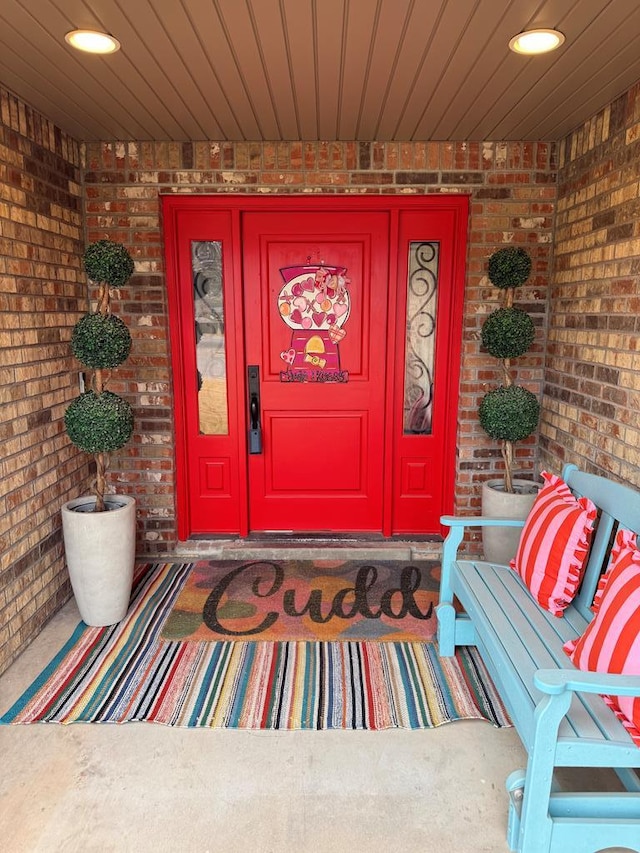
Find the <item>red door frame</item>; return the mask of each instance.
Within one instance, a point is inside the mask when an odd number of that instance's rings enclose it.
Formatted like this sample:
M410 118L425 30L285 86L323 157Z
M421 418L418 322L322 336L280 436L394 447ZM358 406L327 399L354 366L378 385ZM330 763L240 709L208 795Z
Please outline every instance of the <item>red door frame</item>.
M240 209L236 206L216 203L217 199L209 197L187 198L172 196L162 198L167 270L167 291L169 310L169 337L172 356L176 475L176 503L179 540L184 541L201 526L192 516L192 498L196 491L195 476L189 465L188 442L207 440L197 438L199 414L194 396L187 393L187 382L195 382L195 328L193 320L193 294L189 247L185 243L193 239L221 240L225 248L223 259L225 281L241 282L240 233ZM238 532L245 536L248 529L247 513L241 511L247 504L247 479L236 475L247 463L247 449L244 441L246 416L244 385L237 379L244 374L244 338L243 333L229 336L226 349L228 369L228 436L216 436L216 457L223 485L221 496L210 500L210 510L217 519L220 533ZM224 308L227 326L239 330L244 330L243 303L241 287L225 288ZM206 229L202 229L202 212L207 213ZM180 287L180 282L190 282L190 287Z
M392 461L393 470L389 472L391 487L387 491L391 496L391 527L394 534L409 534L425 526L430 531L438 531L440 515L453 509L455 482L455 445L457 429L463 302L466 218L452 216L451 208L439 206L416 211L403 206L394 233L398 240L396 285L394 289L396 322L395 329L398 348L403 349L407 317L408 247L411 242L421 243L427 233L429 242L439 243L441 247L452 241L451 251L440 251L437 279L437 315L434 366L434 402L432 414L432 434L412 435L404 433L402 419L404 396L405 364L399 353L395 360L395 390L389 394L392 399L390 414L394 424ZM441 468L441 478L430 476ZM442 465L437 458L441 452L445 461ZM417 481L411 489L409 482L414 476Z
M181 234L189 232L189 239L231 241L231 251L225 250L225 276L237 285L242 282L241 226L243 212L328 211L340 213L382 210L389 211L391 221L389 255L388 352L396 353L400 323L394 321L403 302L398 293L407 283L401 279L403 267L399 257L399 220L403 211L436 213L448 221L453 242L448 280L450 306L448 329L437 329L440 341L446 340L446 361L450 370L446 410L442 410L443 454L442 512L451 512L454 504L455 460L466 250L469 204L469 196L302 196L292 195L271 197L226 195L198 196L172 194L162 197L172 360L175 423L176 494L179 540L185 540L194 532L190 511L189 477L187 459L187 439L197 413L189 403L185 388L186 378L182 354L194 351L194 341L189 339L189 313L192 288L180 288L180 281L191 281L191 270L187 262L188 254L180 244ZM227 325L239 331L227 340L229 412L229 436L216 437L227 457L237 460L239 471L247 471L246 414L243 295L241 286L226 287L225 310ZM395 370L387 369L385 447L396 447L402 439L402 411L398 412L398 384L403 382L404 365L396 364ZM247 477L239 476L229 480L229 496L236 507L236 516L225 510L225 521L212 535L229 532L245 537L249 531ZM382 534L391 537L393 528L393 499L394 453L388 453L385 461ZM207 233L196 237L192 223L202 219L203 212L209 216Z

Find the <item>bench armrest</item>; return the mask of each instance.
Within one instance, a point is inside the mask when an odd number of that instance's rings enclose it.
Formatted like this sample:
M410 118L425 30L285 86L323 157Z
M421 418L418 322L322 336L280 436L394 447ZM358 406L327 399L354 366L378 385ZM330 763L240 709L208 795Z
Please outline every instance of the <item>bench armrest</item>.
M496 518L480 516L451 516L445 515L440 517L440 523L451 528L458 527L477 527L502 526L520 528L524 527L524 520L509 518Z
M455 516L443 515L440 519L441 524L450 528L444 542L442 559L443 573L443 580L441 584L441 600L452 600L448 597L449 583L449 578L448 574L451 563L456 560L458 549L462 541L465 529L469 527L490 527L501 526L515 528L522 528L525 522L519 519L493 518L482 516Z
M548 695L558 695L566 691L576 691L599 694L623 696L640 696L640 676L632 676L575 670L553 669L551 670L538 670L534 676L534 682L537 688Z

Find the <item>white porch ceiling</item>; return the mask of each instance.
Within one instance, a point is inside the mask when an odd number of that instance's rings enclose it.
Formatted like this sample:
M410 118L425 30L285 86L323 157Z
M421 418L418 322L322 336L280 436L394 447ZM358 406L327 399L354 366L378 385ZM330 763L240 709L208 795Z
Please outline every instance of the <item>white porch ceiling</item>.
M0 82L78 139L261 140L412 140L559 139L640 79L640 3L636 0L2 0L0 7ZM518 31L535 27L554 27L566 34L565 46L546 56L528 58L510 53L507 40ZM109 31L122 42L122 50L103 58L80 54L64 43L65 32L78 27Z

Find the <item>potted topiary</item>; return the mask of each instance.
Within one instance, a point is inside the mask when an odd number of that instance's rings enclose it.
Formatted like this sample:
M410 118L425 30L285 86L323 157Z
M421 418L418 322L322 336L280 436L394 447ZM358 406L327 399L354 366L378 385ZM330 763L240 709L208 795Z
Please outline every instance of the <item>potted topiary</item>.
M133 430L133 413L128 401L106 389L112 369L126 361L131 347L131 336L124 322L111 312L112 288L124 286L134 271L133 260L123 245L107 240L100 240L88 246L84 255L84 268L89 279L99 286L97 309L81 318L72 331L71 348L74 356L92 372L89 387L68 406L64 417L66 430L73 444L94 457L96 469L94 494L69 501L62 508L63 533L67 565L75 597L83 620L90 625L110 625L121 620L127 612L131 590L135 557L135 500L129 496L106 494L106 475L110 453L123 447L130 440Z
M513 305L515 289L525 283L531 272L531 258L523 248L507 247L493 253L489 259L488 274L490 281L503 292L503 305L488 316L483 325L481 335L483 347L502 364L502 383L484 395L479 407L480 424L490 437L499 442L504 464L504 477L482 483L482 514L490 517L503 518L526 518L540 486L529 480L513 478L514 443L525 439L535 431L539 420L540 406L537 397L530 391L514 382L510 360L526 353L533 343L535 332L533 322L527 313ZM518 528L483 528L483 547L486 560L507 564L515 554L520 533Z

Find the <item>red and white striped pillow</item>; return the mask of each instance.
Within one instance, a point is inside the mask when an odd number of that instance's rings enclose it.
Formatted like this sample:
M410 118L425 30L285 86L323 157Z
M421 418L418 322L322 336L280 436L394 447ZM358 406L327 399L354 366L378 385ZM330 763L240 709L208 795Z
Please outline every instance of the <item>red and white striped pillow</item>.
M561 616L575 595L580 583L589 547L593 526L597 513L595 505L587 498L576 499L564 481L558 476L543 472L544 485L538 494L524 525L516 554L510 565L524 580L533 596L541 606L556 616Z
M600 581L593 605L595 616L581 637L565 644L564 650L580 670L640 676L640 552L637 546L637 535L621 528L617 534L608 569ZM605 699L625 725L635 743L640 747L640 697L604 696Z

